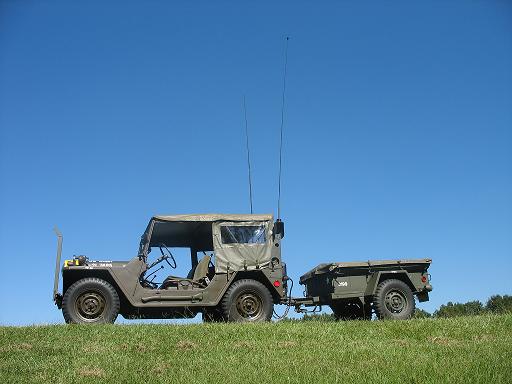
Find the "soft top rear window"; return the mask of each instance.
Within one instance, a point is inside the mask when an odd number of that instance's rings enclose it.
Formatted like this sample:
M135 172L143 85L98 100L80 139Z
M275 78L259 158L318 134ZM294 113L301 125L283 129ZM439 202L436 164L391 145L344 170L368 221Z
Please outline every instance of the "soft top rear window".
M220 226L221 238L223 244L263 244L266 242L265 227L264 225L242 226L226 226Z

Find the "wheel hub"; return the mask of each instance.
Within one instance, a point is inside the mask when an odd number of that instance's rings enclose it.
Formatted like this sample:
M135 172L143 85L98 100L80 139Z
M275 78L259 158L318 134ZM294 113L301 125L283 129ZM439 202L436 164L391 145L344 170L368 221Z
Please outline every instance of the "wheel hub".
M400 313L406 308L407 304L407 300L403 292L396 290L392 290L386 294L385 299L385 303L388 310L393 313Z
M262 309L262 303L259 297L254 294L250 293L242 293L237 299L236 306L237 310L242 317L247 318L252 318L257 317L261 313Z
M78 297L75 305L76 305L77 312L85 321L97 319L99 317L103 314L105 307L105 301L104 297L100 294L96 292L86 292Z

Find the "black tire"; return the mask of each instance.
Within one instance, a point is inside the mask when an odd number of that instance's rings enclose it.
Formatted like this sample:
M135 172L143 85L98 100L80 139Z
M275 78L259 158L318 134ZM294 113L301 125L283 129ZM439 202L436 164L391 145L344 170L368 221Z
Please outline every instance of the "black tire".
M381 319L403 320L411 318L414 312L415 306L414 296L411 290L407 284L400 280L392 279L385 280L379 284L374 295L373 300L374 306L377 316Z
M338 320L371 320L372 316L372 308L370 303L366 303L363 305L359 299L354 300L337 300L333 302L330 306L337 321Z
M76 282L68 288L63 298L62 305L63 315L66 323L87 324L114 323L118 315L120 308L120 303L118 295L115 289L107 282L98 278L84 278Z
M231 322L257 322L270 321L273 311L273 299L268 289L260 282L250 279L243 279L234 282L229 288L225 294L221 302L222 313L225 320Z

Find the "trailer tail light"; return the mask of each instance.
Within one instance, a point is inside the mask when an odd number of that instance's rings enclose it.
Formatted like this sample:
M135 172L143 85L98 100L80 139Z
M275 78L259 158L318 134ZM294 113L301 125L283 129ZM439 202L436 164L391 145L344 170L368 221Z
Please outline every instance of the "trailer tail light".
M422 276L421 279L422 283L426 283L427 281L427 277L426 276Z
M281 286L281 284L279 280L275 280L277 281L274 281L273 286L277 288Z

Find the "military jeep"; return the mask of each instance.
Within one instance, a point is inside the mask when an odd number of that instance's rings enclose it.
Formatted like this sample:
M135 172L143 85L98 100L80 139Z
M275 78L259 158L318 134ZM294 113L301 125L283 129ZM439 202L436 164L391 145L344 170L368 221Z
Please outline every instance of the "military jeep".
M53 298L67 323L113 323L119 314L130 319L194 318L200 312L204 321L269 321L273 313L273 305L286 302L287 288L286 265L282 262L280 244L284 234L284 225L280 220L274 221L272 215L205 214L193 215L154 216L142 235L137 256L127 261L94 261L85 256L78 256L64 262L62 269L62 294L58 292L60 262L62 250L62 235L57 229L58 245ZM190 250L190 270L187 276L177 276L170 274L162 281L155 281L155 272L165 266L171 270L185 260L177 260L172 252L172 248L186 248Z

